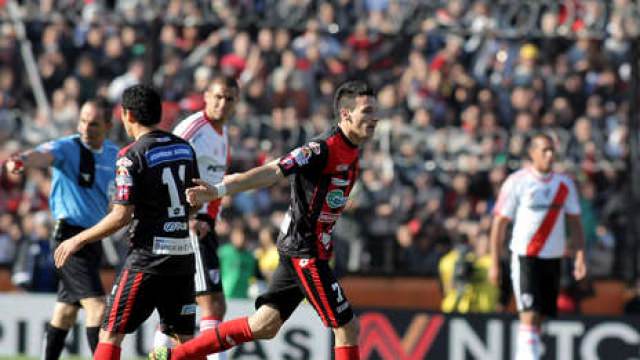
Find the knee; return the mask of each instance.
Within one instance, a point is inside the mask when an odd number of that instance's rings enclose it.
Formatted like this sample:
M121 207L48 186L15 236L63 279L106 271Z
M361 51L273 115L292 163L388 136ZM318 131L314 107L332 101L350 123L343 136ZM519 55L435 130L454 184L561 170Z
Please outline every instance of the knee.
M354 316L348 323L338 328L334 329L335 339L336 345L342 346L349 345L357 345L359 336L359 324L358 319Z
M279 312L277 310L267 306L263 306L248 319L250 328L255 339L271 339L275 337L283 324L283 322L280 318Z
M76 306L68 304L59 304L54 308L54 313L52 319L52 325L62 328L67 329L72 327L76 321L76 317L78 308Z

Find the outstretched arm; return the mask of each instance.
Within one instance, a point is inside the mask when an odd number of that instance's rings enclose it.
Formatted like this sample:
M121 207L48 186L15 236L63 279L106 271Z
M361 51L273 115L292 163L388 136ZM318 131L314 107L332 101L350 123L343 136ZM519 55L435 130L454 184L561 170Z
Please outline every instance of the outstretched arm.
M225 177L222 182L215 184L210 184L200 179L193 179L199 185L186 190L188 203L195 206L217 199L225 195L231 195L248 190L261 188L270 186L274 184L279 180L285 177L278 165L278 159L240 174L233 174Z
M128 205L114 204L112 209L102 220L92 227L62 242L55 251L54 256L55 264L58 268L62 267L70 256L79 250L84 246L89 243L97 241L112 234L130 222L134 211L134 206Z
M14 173L18 173L22 172L26 168L30 168L34 167L39 168L45 168L51 166L54 160L54 156L48 152L44 152L36 150L29 150L22 153L15 155L11 156L7 161L5 165L8 171Z

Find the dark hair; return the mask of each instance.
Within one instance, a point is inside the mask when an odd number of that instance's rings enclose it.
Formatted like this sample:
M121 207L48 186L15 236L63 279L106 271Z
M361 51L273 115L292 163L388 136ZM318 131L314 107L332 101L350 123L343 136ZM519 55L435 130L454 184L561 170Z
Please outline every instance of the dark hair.
M95 106L98 114L99 118L103 119L106 124L110 124L112 120L111 115L111 104L103 97L92 98L87 100L84 104L91 104Z
M234 90L239 91L239 87L238 83L234 77L222 74L217 74L213 76L209 82L210 86L215 83L218 83L223 85Z
M151 87L147 85L135 85L126 89L122 96L122 107L132 113L138 123L145 126L150 126L158 124L161 120L162 112L161 99L159 94Z
M339 119L340 115L339 114L340 109L345 107L351 109L355 106L355 98L359 96L374 96L374 90L366 83L359 80L347 81L339 86L334 96L333 105L334 115Z

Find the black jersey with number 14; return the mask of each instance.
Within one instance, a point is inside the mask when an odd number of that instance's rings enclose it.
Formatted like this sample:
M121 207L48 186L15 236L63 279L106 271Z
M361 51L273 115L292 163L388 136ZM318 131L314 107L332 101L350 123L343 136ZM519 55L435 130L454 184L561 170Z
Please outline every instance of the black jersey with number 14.
M134 217L129 232L130 249L125 264L126 268L157 274L188 274L194 272L194 259L188 229L189 205L186 200L185 189L193 186L192 179L199 177L195 154L192 148L187 142L172 134L159 130L155 130L142 136L136 141L120 151L116 165L116 191L114 203L134 206Z
M344 209L357 177L359 152L358 147L351 143L338 127L334 127L325 133L281 158L278 164L284 175L291 175L291 205L282 224L277 244L279 251L290 256L314 257L324 260L331 258L333 249L332 232L335 224Z

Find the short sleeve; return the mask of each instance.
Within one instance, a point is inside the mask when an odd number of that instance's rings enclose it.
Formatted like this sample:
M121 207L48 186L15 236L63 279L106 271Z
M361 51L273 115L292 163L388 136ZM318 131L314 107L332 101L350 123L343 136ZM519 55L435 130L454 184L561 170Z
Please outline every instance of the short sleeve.
M579 215L581 212L579 198L577 190L575 184L571 179L567 179L566 184L568 188L568 195L564 207L566 214L573 215Z
M325 142L319 141L312 141L293 150L281 158L280 159L278 165L285 176L298 173L312 171L320 171L325 167L328 157L328 148Z
M127 205L132 205L134 202L136 191L136 184L135 177L138 172L139 174L139 166L136 160L136 158L127 153L123 155L119 154L118 160L116 162L116 171L115 178L116 190L113 201L114 204Z
M509 176L502 186L499 193L498 199L495 206L493 211L494 215L497 215L512 219L515 217L517 206L518 205L517 196L516 182L512 176Z
M64 163L64 159L68 158L68 154L70 146L75 146L75 144L67 139L61 139L57 140L53 140L42 144L35 148L36 151L42 153L47 153L52 155L54 159L52 165L57 168L62 168Z

